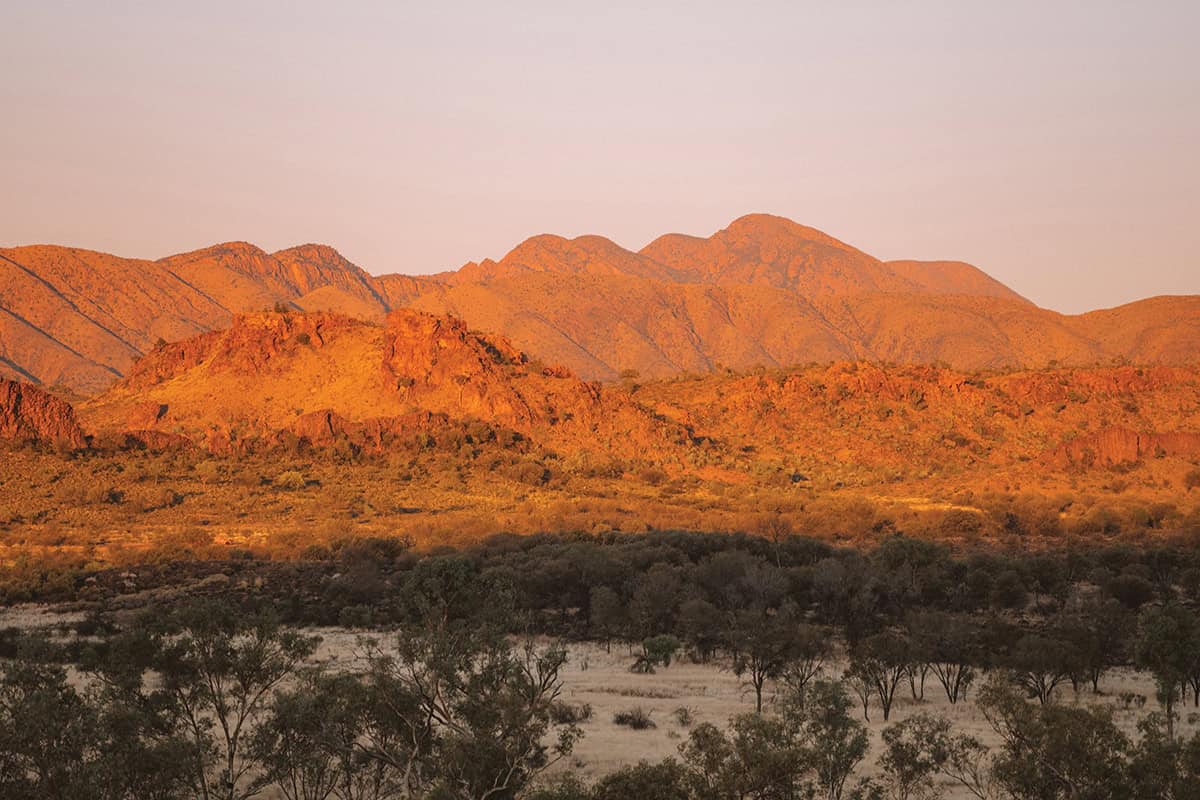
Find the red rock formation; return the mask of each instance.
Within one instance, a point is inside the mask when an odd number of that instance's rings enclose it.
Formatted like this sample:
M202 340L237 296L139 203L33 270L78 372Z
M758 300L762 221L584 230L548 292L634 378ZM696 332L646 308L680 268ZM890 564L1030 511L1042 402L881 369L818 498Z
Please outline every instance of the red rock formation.
M1168 432L1162 433L1140 432L1121 427L1110 427L1096 433L1077 437L1055 449L1047 458L1048 462L1060 468L1072 466L1091 467L1133 463L1149 458L1173 456L1196 459L1200 458L1200 433L1180 432Z
M598 384L583 382L565 368L535 364L505 341L474 333L460 320L405 309L390 314L385 327L329 314L260 314L239 316L229 329L158 348L110 391L84 405L88 422L99 431L118 432L128 427L181 429L213 453L235 453L264 446L281 432L321 445L345 439L364 446L379 447L391 439L429 430L430 420L439 415L455 423L481 422L491 428L513 431L547 444L583 449L613 447L624 454L690 438L684 427L657 419L621 392L605 392Z
M264 369L281 355L302 347L318 349L324 346L328 339L365 323L341 315L263 312L236 316L227 330L213 331L188 339L158 346L135 364L119 385L128 390L138 390L152 386L208 362L214 369L246 373L254 373Z
M527 427L536 421L537 414L509 379L510 368L521 368L526 358L503 339L485 339L470 332L461 320L405 310L391 313L387 320L385 346L381 367L387 381L400 395L454 409L462 415L501 420Z
M349 420L328 409L303 414L290 429L291 434L311 446L318 448L328 448L344 441L372 452L382 452L394 443L408 444L414 436L421 434L433 434L450 428L454 424L446 415L418 412L392 417L376 417L358 421ZM267 446L277 446L283 439L277 435L266 440Z
M120 443L121 449L136 450L146 450L154 452L174 452L194 450L196 446L194 442L186 436L157 430L130 430L122 433Z
M87 442L71 405L31 385L0 379L0 440L19 443L50 443L70 449L81 449L87 447Z

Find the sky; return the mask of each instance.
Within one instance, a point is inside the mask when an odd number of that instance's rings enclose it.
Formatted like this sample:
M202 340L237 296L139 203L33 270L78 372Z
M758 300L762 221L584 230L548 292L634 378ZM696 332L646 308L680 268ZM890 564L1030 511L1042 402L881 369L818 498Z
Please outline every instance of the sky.
M328 243L371 273L428 273L503 254L534 233L599 234L635 250L666 231L708 235L747 212L775 213L818 228L880 258L960 259L975 264L1042 306L1073 313L1164 293L1200 293L1200 2L897 0L893 2L421 2L76 2L0 0L0 246L51 242L149 259L235 239L273 250L305 242Z

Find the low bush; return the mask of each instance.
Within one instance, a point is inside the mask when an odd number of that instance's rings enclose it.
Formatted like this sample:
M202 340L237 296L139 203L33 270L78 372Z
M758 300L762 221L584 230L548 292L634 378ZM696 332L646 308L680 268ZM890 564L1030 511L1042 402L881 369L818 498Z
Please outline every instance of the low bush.
M680 706L673 711L673 716L678 725L685 728L690 727L696 720L696 713L694 709L686 706Z
M577 724L589 721L593 715L592 705L586 703L574 704L558 701L551 704L549 711L551 720L556 724Z
M290 470L282 473L275 479L274 483L275 487L285 491L296 491L304 489L308 483L302 474L294 470Z
M643 730L656 728L656 725L651 718L651 713L640 707L633 708L615 713L613 721L617 725L630 728L634 730Z

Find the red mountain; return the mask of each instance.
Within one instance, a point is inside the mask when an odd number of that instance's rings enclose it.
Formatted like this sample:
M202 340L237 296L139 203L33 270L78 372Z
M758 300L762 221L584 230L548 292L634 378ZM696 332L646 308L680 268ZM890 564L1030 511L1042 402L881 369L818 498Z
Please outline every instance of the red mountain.
M597 235L569 239L545 234L528 239L498 261L486 260L433 276L371 276L327 246L306 245L270 254L246 243L228 243L152 262L70 248L39 246L0 250L0 376L94 393L110 385L159 340L173 341L230 324L235 314L281 305L308 311L327 310L362 319L381 320L388 311L406 306L465 320L471 328L500 334L537 359L565 365L585 378L613 379L627 369L648 377L764 365L779 366L844 359L946 364L962 369L1087 365L1122 360L1140 363L1193 364L1200 352L1200 296L1150 298L1113 309L1069 316L1041 309L973 266L959 262L881 261L817 230L769 215L748 215L707 238L668 233L635 253Z

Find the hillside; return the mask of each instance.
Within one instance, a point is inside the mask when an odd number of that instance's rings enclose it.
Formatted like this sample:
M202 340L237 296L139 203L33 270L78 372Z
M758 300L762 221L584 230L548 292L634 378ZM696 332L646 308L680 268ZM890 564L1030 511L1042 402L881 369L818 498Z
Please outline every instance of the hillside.
M503 339L474 333L457 319L401 309L380 324L329 313L261 313L237 316L229 328L157 347L107 392L78 406L82 423L91 433L183 438L218 453L268 449L296 437L324 446L342 437L378 453L449 424L484 424L494 435L518 437L567 457L588 454L661 465L669 475L702 474L758 483L783 475L802 474L829 486L845 483L882 488L893 482L1060 486L1077 476L1144 461L1155 480L1178 484L1200 459L1200 369L1193 367L1093 367L974 374L936 366L889 366L847 360L824 366L713 374L606 386L582 381L563 368L534 361Z
M300 314L267 312L236 316L229 328L156 348L133 367L127 377L79 409L87 425L96 432L151 431L181 436L217 451L235 450L285 433L320 441L333 429L355 432L360 444L384 445L382 435L409 436L429 431L433 416L456 421L475 421L551 444L628 453L638 446L666 447L687 437L682 429L656 420L623 395L580 380L565 369L535 365L505 341L473 333L459 320L399 309L380 324L329 313Z
M245 243L231 243L155 261L122 258L86 250L51 246L34 246L0 250L0 375L94 394L123 376L137 358L161 340L174 341L229 324L234 314L285 304L298 309L348 311L367 317L382 318L386 308L370 277L328 247L310 245L269 254Z
M1156 464L1180 486L1183 474L1200 461L1200 369L1119 367L1025 371L995 374L969 373L931 366L882 367L864 363L841 363L828 366L650 382L633 390L632 395L661 416L690 427L696 436L721 441L729 451L751 454L743 459L793 465L797 471L880 485L896 479L948 479L970 485L1000 477L1015 484L1050 485L1084 473L1146 462Z
M36 246L0 250L0 376L94 395L116 381L160 340L175 341L229 324L235 315L283 305L294 310L327 311L378 322L390 311L406 307L465 320L469 327L503 336L532 357L566 366L585 379L613 380L628 370L647 378L731 368L781 367L849 359L919 364L944 363L962 370L1105 364L1115 360L1143 364L1189 364L1197 361L1200 336L1200 296L1153 298L1072 317L1041 309L973 266L959 262L882 261L819 231L776 216L759 214L744 216L707 238L667 233L635 253L599 236L563 237L542 234L526 240L498 261L486 260L433 276L370 275L325 245L304 245L271 254L244 242L228 243L148 262L71 248Z
M502 339L473 332L462 321L401 309L379 324L330 313L263 312L236 316L229 327L156 347L107 392L78 404L78 425L70 405L27 384L0 384L0 439L7 439L0 475L7 496L1 515L29 542L59 541L66 530L74 546L136 553L158 542L194 541L198 526L220 532L222 542L258 547L268 540L294 554L328 534L408 535L429 546L472 541L495 532L694 530L766 532L790 530L865 542L897 529L962 543L984 538L1016 545L1060 546L1063 536L1157 535L1193 520L1200 477L1200 368L1128 366L971 373L935 366L852 362L601 384L582 382L567 370L534 361Z

